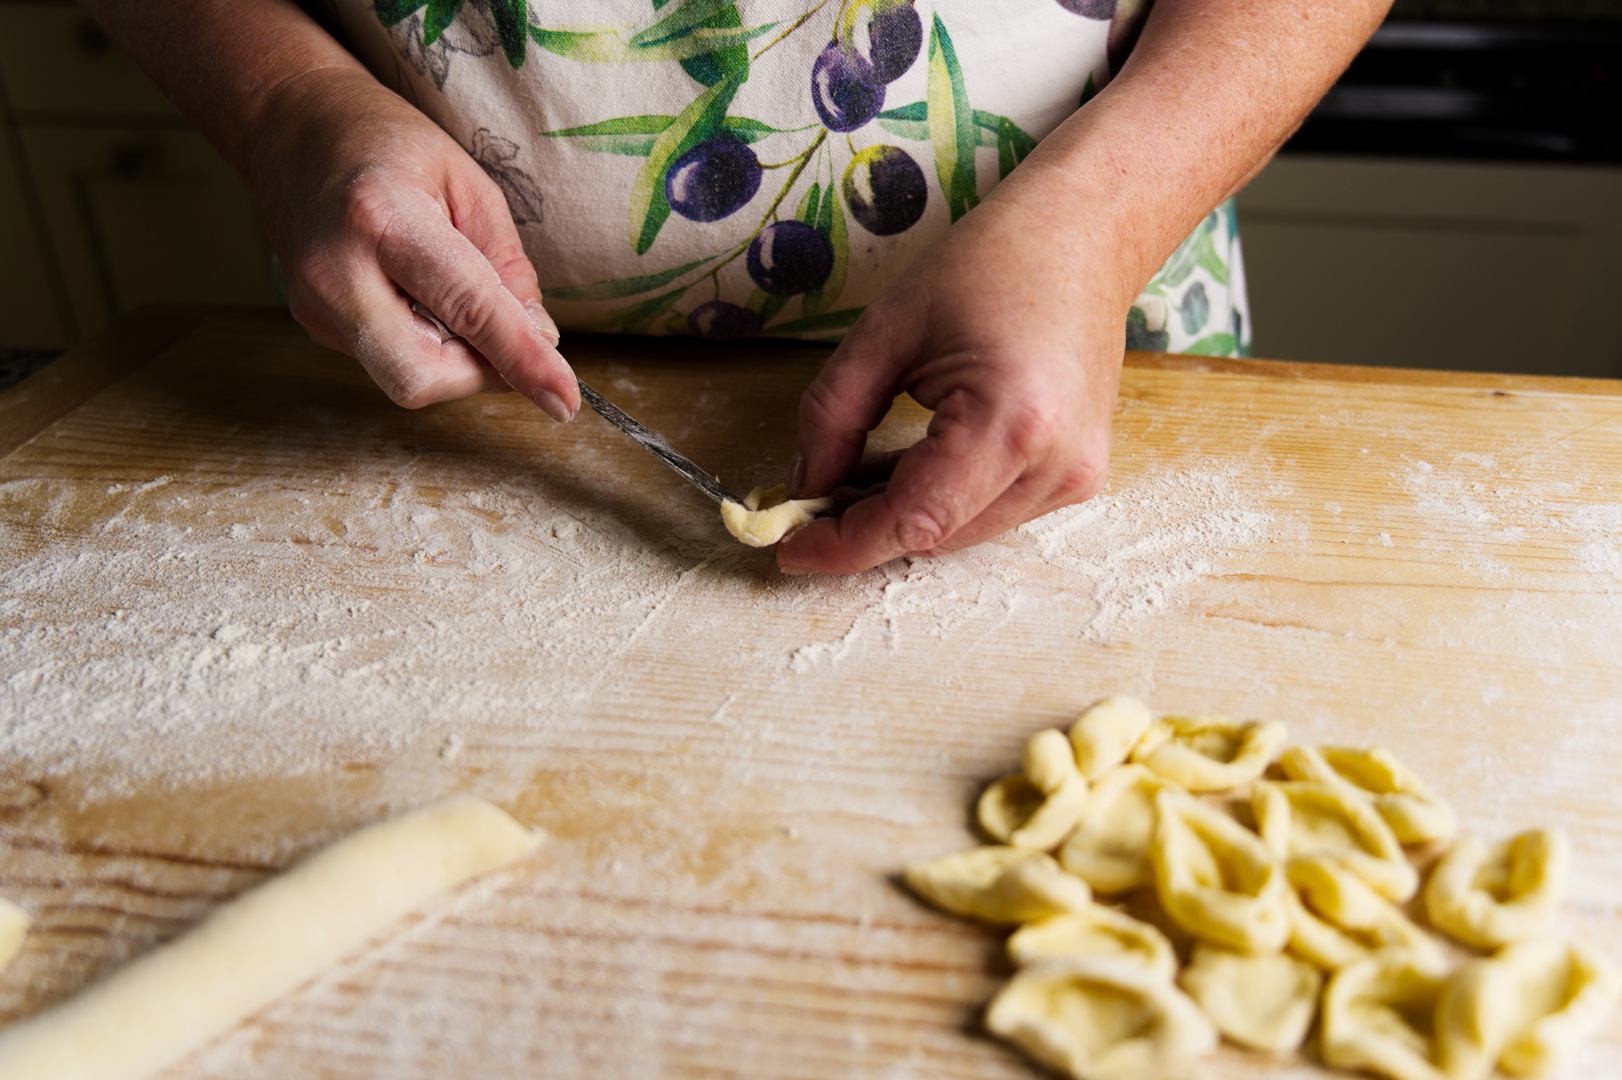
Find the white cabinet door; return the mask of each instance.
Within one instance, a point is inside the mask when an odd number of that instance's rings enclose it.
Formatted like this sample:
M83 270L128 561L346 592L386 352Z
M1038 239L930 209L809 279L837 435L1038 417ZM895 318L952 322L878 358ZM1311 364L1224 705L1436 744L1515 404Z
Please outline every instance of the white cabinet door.
M1622 169L1412 162L1284 156L1271 163L1238 197L1257 356L1317 362L1622 377L1622 257Z

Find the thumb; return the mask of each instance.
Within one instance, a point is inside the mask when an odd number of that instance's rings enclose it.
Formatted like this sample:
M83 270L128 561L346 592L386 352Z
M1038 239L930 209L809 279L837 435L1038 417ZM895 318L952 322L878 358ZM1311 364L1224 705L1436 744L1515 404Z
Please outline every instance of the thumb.
M874 304L860 317L799 400L797 450L788 483L791 498L817 497L833 490L861 461L868 434L883 420L899 390L902 378L921 349L915 327L923 320L908 316L899 318Z

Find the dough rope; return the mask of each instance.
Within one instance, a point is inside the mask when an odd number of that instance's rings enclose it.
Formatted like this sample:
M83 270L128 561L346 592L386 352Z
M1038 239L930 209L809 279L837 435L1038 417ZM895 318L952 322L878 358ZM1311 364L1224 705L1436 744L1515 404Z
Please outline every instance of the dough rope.
M180 938L142 956L65 1003L0 1032L0 1077L39 1080L144 1080L291 991L358 948L434 895L523 857L545 839L484 800L461 794L361 829L220 908Z

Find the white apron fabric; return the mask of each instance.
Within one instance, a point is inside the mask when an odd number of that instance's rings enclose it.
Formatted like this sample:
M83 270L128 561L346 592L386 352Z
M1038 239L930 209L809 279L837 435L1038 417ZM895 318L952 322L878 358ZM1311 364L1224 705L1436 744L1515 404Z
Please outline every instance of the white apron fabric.
M502 187L554 318L566 329L723 337L758 333L834 341L897 274L1106 81L1137 35L1148 0L652 0L336 0L348 43L376 74L448 131ZM1238 355L1249 337L1233 207L1228 203L1209 216L1134 305L1127 329L1130 347Z

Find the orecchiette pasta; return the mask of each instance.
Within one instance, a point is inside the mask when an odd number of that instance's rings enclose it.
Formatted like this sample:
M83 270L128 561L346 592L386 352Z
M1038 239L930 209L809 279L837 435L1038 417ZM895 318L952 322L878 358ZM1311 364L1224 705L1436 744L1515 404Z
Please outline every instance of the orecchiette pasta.
M1425 910L1433 925L1461 942L1480 948L1493 948L1539 933L1551 917L1563 892L1569 868L1569 841L1560 830L1529 830L1490 847L1472 835L1461 835L1438 862L1424 892Z
M1287 728L1278 722L1240 722L1214 717L1165 717L1151 725L1132 752L1132 760L1194 792L1227 790L1260 777L1277 756L1287 737Z
M1010 957L1016 965L1025 966L1045 960L1092 956L1111 956L1129 960L1169 980L1176 975L1177 959L1170 941L1155 927L1116 910L1096 903L1083 910L1054 916L1025 924L1010 937L1007 946Z
M1095 957L1046 961L1020 970L990 1004L986 1026L1042 1062L1082 1080L1142 1076L1146 1070L1213 1050L1218 1040L1210 1022L1170 980L1123 959Z
M1151 852L1159 901L1173 921L1200 940L1243 951L1275 951L1283 947L1290 934L1286 897L1287 886L1282 870L1257 836L1219 810L1184 795L1163 791L1156 799L1158 824Z
M1314 967L1281 953L1246 954L1202 944L1195 947L1190 962L1180 975L1181 983L1225 1037L1249 1048L1277 1054L1288 1054L1299 1048L1315 1016L1323 978Z
M1287 776L1294 780L1348 783L1363 792L1392 829L1399 841L1407 845L1449 839L1456 830L1454 812L1387 748L1376 745L1361 749L1342 747L1292 747L1283 753L1280 763Z
M1069 734L1080 770L1090 780L1095 780L1107 770L1123 763L1151 723L1153 718L1149 708L1136 699L1119 695L1104 699L1083 712L1071 728Z
M1401 902L1412 896L1418 887L1418 876L1387 824L1366 801L1351 792L1347 786L1313 782L1259 782L1253 790L1251 804L1260 834L1278 859L1315 855L1332 855L1386 898Z
M1052 858L1044 853L1003 846L988 846L907 865L904 875L909 886L924 899L949 912L995 923L1019 923L1086 908L1092 902L1087 884L1062 870Z

